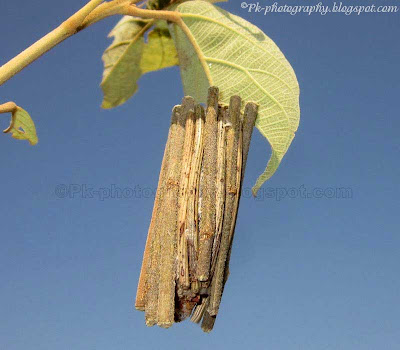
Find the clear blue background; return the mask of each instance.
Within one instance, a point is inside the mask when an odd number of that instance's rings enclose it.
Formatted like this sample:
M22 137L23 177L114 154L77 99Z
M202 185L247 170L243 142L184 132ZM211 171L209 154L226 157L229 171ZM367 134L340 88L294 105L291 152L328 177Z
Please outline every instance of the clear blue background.
M141 79L139 92L123 106L110 111L100 109L102 94L99 87L102 71L101 54L110 42L106 36L118 18L107 19L63 43L0 88L0 102L13 100L28 110L35 121L40 141L36 148L3 134L0 138L1 179L0 288L0 348L7 350L41 349L74 350L179 349L206 349L214 346L223 349L253 348L258 349L357 350L396 350L400 341L399 228L399 100L400 14L326 15L253 14L240 9L240 1L232 0L222 7L255 23L276 42L293 66L300 83L302 118L298 133L279 170L264 188L299 188L302 184L311 192L314 188L349 187L354 195L349 199L322 198L318 199L286 198L280 200L243 198L238 219L229 279L215 330L207 335L189 321L167 330L145 327L143 314L134 310L134 298L153 201L149 198L108 199L56 198L55 189L58 184L85 184L96 189L112 186L151 188L156 186L172 108L183 97L178 68L147 75ZM0 5L0 63L4 63L53 28L84 4L84 0L56 1L3 1ZM251 186L264 168L269 155L269 145L256 130L252 143L245 180L245 187ZM8 127L8 116L1 116L0 128ZM378 1L374 4L400 4L396 1ZM370 1L357 1L352 4L370 4ZM296 4L312 4L308 0Z

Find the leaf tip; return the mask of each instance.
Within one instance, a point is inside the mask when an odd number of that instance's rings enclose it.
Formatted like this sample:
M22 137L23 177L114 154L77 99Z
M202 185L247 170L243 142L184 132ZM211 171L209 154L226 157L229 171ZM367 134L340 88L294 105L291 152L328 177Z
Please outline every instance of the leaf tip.
M101 103L101 108L106 109L112 109L113 107L113 106L110 102L103 100L102 105Z
M34 146L38 144L38 138L37 137L34 139L29 139L29 142L31 146Z

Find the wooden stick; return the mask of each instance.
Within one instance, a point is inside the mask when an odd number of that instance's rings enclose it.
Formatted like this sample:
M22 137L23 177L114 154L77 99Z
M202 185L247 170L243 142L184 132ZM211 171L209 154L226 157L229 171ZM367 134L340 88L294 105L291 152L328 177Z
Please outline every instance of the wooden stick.
M148 267L149 261L151 254L151 245L155 235L154 231L155 223L156 219L159 218L158 212L160 208L160 204L162 192L162 188L165 182L165 178L169 161L169 152L170 142L172 131L173 126L176 122L176 114L173 110L172 114L168 137L165 148L160 172L155 200L153 208L152 216L149 228L143 257L141 270L139 280L136 297L135 304L136 309L143 311L145 310L145 303L147 291L149 287L146 283L147 277Z
M243 153L242 180L244 175L247 162L248 153L249 151L252 134L258 112L258 105L252 102L248 102L245 107L243 119Z
M209 312L207 311L204 312L203 320L201 326L202 330L207 333L211 332L211 331L213 328L216 320L216 316L211 316Z
M245 107L244 116L240 115L239 133L238 154L236 168L236 182L241 185L247 160L251 137L258 109L257 105L253 103L248 103ZM211 316L207 309L211 297L207 297L202 300L202 303L196 306L191 319L194 322L199 323L202 319L202 331L209 332L213 329L217 315ZM235 202L235 211L233 215L235 219L232 223L229 240L229 249L227 258L225 264L223 284L221 294L222 295L229 269L229 262L232 246L233 235L236 219L236 212L239 205L240 191L239 187L239 194ZM221 148L221 124L219 124L218 161L218 170L222 169L221 165L221 149L223 150L222 154L225 154L225 144ZM211 271L212 272L214 268L214 257L217 258L219 248L218 246L219 240L216 235L214 242L215 244L213 248L213 259ZM227 117L222 114L226 114L226 109L222 109L219 114L219 121L224 119L227 123ZM217 219L218 217L218 206L217 204ZM216 293L213 289L211 293ZM223 172L224 175L225 168ZM221 173L220 171L218 177Z
M195 308L191 317L191 321L195 323L199 323L202 319L208 303L208 298L205 298L202 302L201 304L197 304Z
M145 318L147 326L152 326L157 323L158 315L158 299L159 283L160 261L160 237L162 230L162 217L163 205L165 194L168 173L172 163L173 163L172 154L173 141L176 137L178 129L178 117L181 112L181 106L175 106L172 113L170 130L165 151L165 155L160 175L159 183L156 196L152 219L149 230L148 238L149 246L146 242L146 247L141 275L142 280L139 283L137 300L139 305L145 308Z
M212 258L210 274L211 279L215 268L216 259L219 247L220 238L222 231L222 226L225 196L225 149L226 143L225 138L225 134L227 119L227 107L223 107L219 106L217 118L218 128L217 157L217 182L216 205L216 232L213 244L212 253ZM209 297L204 297L201 304L197 304L190 320L195 323L199 323L202 319L204 315L209 302Z
M192 162L189 194L188 207L188 222L187 224L189 229L187 233L188 254L189 262L189 269L192 288L192 293L197 294L200 286L195 277L195 274L197 266L197 259L199 227L198 212L197 214L198 189L200 178L201 166L203 157L204 143L204 131L205 115L203 107L200 105L196 105L196 133L194 151Z
M194 307L199 299L197 296L201 287L195 278L195 274L197 263L198 235L198 218L197 211L198 189L204 145L203 139L205 118L204 114L204 110L200 105L196 105L195 109L196 119L196 131L194 141L193 153L191 162L186 210L185 229L180 241L180 246L177 251L183 252L178 257L179 268L178 273L177 295L180 301L176 304L176 310L175 319L180 321L190 316Z
M159 265L160 257L160 225L161 217L162 216L158 215L156 221L156 226L154 235L152 240L151 249L151 257L148 264L146 285L147 289L145 305L145 321L147 326L152 326L156 324L158 319L158 299L159 283L160 263Z
M161 213L163 230L160 239L160 244L162 255L162 263L160 269L158 299L158 311L157 324L162 327L167 328L171 326L174 322L175 302L175 287L176 265L178 226L178 199L180 184L179 185L182 169L182 165L183 149L185 137L185 124L189 111L194 109L194 100L190 97L185 97L182 102L182 112L177 115L177 130L175 138L171 141L171 163L168 171L165 198L162 205L163 209Z
M258 112L258 105L252 102L246 104L244 114L242 118L243 133L242 150L242 161L240 185L241 187L244 177L248 154L250 146L251 138ZM233 226L233 230L231 234L230 241L230 247L226 263L225 272L224 285L228 279L229 273L229 265L232 248L232 242L234 234L236 222L236 217L235 222ZM237 208L239 208L240 199L241 195L241 189L239 193Z
M212 317L207 310L207 309L209 302L209 298L206 298L203 302L202 304L197 306L195 311L192 316L191 321L195 323L200 323L201 319L202 321L201 327L204 332L209 333L213 328L215 323L216 317Z
M225 152L226 148L226 127L228 119L228 111L227 107L221 107L219 111L218 120L218 135L217 158L217 166L218 170L217 179L216 211L216 231L212 253L211 272L210 277L212 277L214 273L220 246L222 233L225 204L225 193L226 171L226 156Z
M244 176L250 144L252 134L259 107L254 103L247 103L245 107L244 116L241 115L242 132L240 136L241 140L239 138L238 160L242 159L242 163L238 162L238 167L241 166L241 172L237 171L237 182L240 182L240 188L241 188ZM229 250L225 265L223 287L222 286L221 297L229 274L229 265L232 248L232 243L234 235L237 215L237 211L239 206L241 190L239 188L239 195L237 199L235 219L232 225L230 236ZM203 319L202 328L204 332L210 332L214 327L216 316L212 316L206 312ZM239 152L240 150L240 144L242 144L242 156L241 158Z
M225 263L225 276L226 274L226 268L229 263L229 256L231 251L232 245L232 241L235 229L236 222L240 196L241 187L242 173L243 151L243 120L242 115L240 115L239 126L239 132L238 151L237 155L236 176L236 189L235 202L233 207L232 216L232 220L230 229L229 240L229 249L226 262ZM225 277L224 282L225 284ZM222 296L222 291L221 294Z
M186 119L186 130L185 139L183 147L182 170L181 174L178 204L178 266L177 270L178 276L178 286L181 286L186 289L190 288L189 274L188 259L187 244L186 240L187 234L186 232L187 228L187 210L189 194L189 184L193 151L195 131L195 115L193 110L190 110Z
M216 316L218 311L221 300L223 287L223 283L225 275L225 264L229 250L232 225L235 219L235 206L237 203L236 197L238 196L237 169L239 140L240 136L240 118L241 100L239 96L232 96L230 100L229 111L229 120L231 127L227 130L226 139L227 137L226 156L227 163L226 166L226 180L225 203L225 207L223 223L223 228L216 266L211 286L210 297L210 303L207 310L211 316Z
M203 175L201 181L203 181L202 211L202 215L200 223L200 240L199 244L197 268L196 276L199 281L208 281L211 264L211 256L213 241L216 229L216 194L217 154L217 146L218 138L217 131L218 95L218 88L214 87L210 87L208 97L204 137L204 152L202 169Z

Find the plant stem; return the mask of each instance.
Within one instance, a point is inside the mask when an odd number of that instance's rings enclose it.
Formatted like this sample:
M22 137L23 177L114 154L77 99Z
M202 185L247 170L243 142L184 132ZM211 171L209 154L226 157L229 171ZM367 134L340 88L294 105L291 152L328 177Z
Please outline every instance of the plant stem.
M144 18L153 19L165 20L174 22L179 23L181 19L180 13L174 11L154 10L142 9L134 5L126 4L123 7L121 14L128 15L136 17Z
M137 0L115 0L103 3L105 0L91 0L81 9L64 22L58 27L43 37L2 66L0 68L0 86L48 51L66 39L92 24L107 17L118 14L123 15L127 15L144 18L161 19L172 21L178 23L180 19L180 15L176 12L170 11L159 11L142 9L134 5Z
M5 64L0 67L0 86L8 80L38 58L55 46L74 34L77 29L88 15L91 12L105 0L91 0L80 10L73 15L59 26L15 57Z
M125 10L126 6L130 6L135 3L139 2L139 0L112 0L114 1L104 3L100 5L89 14L82 23L80 27L79 26L79 31L86 28L91 25L105 18L113 15L122 14Z
M8 103L1 104L0 107L0 114L3 113L12 113L17 109L17 105L13 102L6 102Z

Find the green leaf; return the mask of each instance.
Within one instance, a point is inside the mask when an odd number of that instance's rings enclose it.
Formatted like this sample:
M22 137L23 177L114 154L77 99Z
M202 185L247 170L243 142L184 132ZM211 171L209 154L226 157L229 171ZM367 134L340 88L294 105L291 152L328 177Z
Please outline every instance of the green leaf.
M148 34L147 43L145 42L144 35L153 25L155 21L144 21L128 16L124 16L111 32L109 36L113 36L114 40L110 47L106 49L103 58L105 68L101 85L104 96L102 108L112 108L122 104L128 100L138 89L137 82L142 75L149 72L176 65L178 64L177 52L166 25L161 23L164 21L157 22L156 27Z
M20 107L16 106L12 112L12 116L11 120L10 125L3 133L11 133L12 137L16 139L23 140L28 140L32 146L38 144L38 139L35 126L33 121L30 116L29 113Z
M175 24L171 25L170 30L177 49L181 68L181 73L185 94L192 96L201 102L206 102L207 88L212 85L218 86L221 93L221 99L224 104L228 104L230 96L239 94L245 102L253 101L259 104L259 114L255 124L263 136L267 138L272 148L272 154L265 171L258 179L253 189L255 195L261 185L274 174L293 139L298 126L300 117L299 98L299 86L293 69L275 43L258 28L245 20L204 1L189 1L177 5L173 8L181 14L184 24L182 28Z

